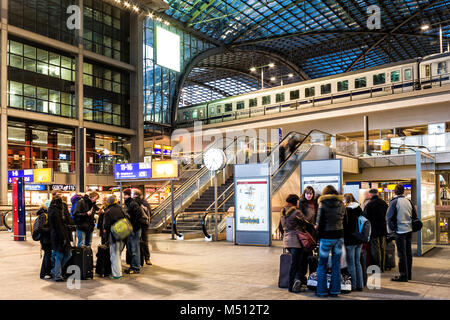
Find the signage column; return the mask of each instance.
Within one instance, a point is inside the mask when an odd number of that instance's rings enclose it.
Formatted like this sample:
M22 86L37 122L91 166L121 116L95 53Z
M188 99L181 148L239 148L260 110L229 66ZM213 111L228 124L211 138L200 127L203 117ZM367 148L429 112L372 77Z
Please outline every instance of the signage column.
M20 177L18 178L13 178L12 185L13 214L13 219L14 241L26 241L26 225L25 204L24 177Z

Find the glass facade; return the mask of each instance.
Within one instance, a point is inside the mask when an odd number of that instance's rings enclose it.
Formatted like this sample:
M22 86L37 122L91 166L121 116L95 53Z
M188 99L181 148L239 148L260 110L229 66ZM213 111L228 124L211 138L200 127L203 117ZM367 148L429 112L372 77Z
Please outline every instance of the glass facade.
M213 45L206 43L187 33L177 29L171 26L167 26L149 18L145 18L143 31L144 41L144 121L163 124L171 124L171 108L176 106L171 106L175 92L179 73L160 66L156 65L155 55L154 30L157 26L162 27L180 36L181 46L180 45L181 67L182 71L193 58L202 52L207 50L213 47Z
M83 15L84 19L83 24L83 43L85 49L111 58L125 62L129 62L130 58L130 45L129 41L130 33L130 13L126 10L120 10L119 8L100 0L83 0L83 7L84 10Z

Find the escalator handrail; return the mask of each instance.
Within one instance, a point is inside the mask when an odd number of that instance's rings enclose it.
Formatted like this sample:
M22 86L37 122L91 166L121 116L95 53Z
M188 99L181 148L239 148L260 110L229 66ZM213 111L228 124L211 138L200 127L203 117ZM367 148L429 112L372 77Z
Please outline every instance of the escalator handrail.
M214 213L216 212L214 211L209 211L208 213L207 211L203 217L202 222L202 229L205 236L205 237L210 238L213 236L207 232L206 225L206 219L209 214ZM217 214L222 214L220 215L227 214L227 212L226 212L217 212Z

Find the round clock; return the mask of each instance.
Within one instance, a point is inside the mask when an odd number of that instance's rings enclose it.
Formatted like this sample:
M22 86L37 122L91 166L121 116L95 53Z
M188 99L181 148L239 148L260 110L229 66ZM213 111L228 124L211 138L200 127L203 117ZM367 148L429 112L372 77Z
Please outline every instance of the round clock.
M222 169L226 164L226 156L222 149L210 148L212 149L207 150L203 156L203 161L206 167L211 171L216 171Z

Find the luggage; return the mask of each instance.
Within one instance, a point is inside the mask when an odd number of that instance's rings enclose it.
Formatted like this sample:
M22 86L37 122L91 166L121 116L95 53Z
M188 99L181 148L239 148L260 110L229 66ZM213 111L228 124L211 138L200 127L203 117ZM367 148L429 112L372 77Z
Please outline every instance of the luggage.
M280 264L279 275L278 286L281 288L288 288L289 284L289 272L292 259L292 257L290 253L286 252L284 248L283 253L280 257Z
M345 274L341 274L341 293L345 294L346 293L350 293L352 289L351 284L351 278L350 276ZM307 288L313 291L316 291L317 287L317 272L314 272L309 275L307 282ZM330 287L331 279L331 275L329 272L327 275L327 286L328 290Z
M390 243L386 245L385 254L385 270L391 270L391 269L395 268L395 244L392 242L390 242Z
M367 251L363 249L364 250L361 250L360 262L361 264L363 279L363 286L366 287L367 285Z
M96 266L95 270L97 274L103 277L105 276L109 276L111 273L111 271L110 249L108 246L104 245L99 245L96 257L97 257Z
M83 246L81 247L71 247L71 251L72 255L71 257L64 267L64 275L69 276L72 274L67 274L67 268L72 265L76 265L80 268L81 276L81 280L93 279L93 257L92 248Z
M314 255L308 256L307 261L308 262L309 274L316 272L318 265L318 255L316 254L312 254Z

